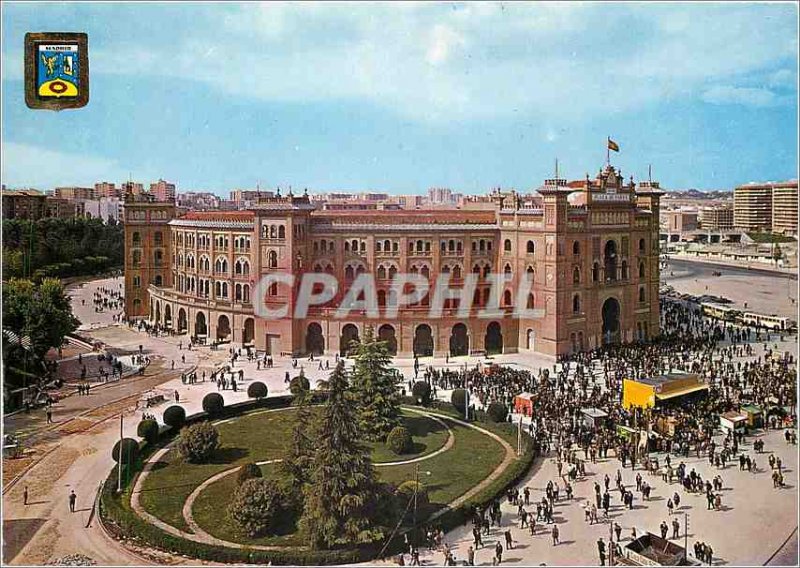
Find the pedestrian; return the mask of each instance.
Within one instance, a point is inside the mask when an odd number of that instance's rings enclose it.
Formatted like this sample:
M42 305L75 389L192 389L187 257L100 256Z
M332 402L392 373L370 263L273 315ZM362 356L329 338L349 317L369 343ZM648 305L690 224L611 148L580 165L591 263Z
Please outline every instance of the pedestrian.
M28 486L25 486L23 492L23 503L26 507L28 505L28 501L29 493Z
M551 534L553 541L553 546L559 544L559 531L558 526L554 524L552 529Z
M667 506L670 517L672 515L674 506L673 502L671 498L669 498L667 502Z
M499 540L498 540L495 547L495 556L493 560L493 565L499 565L502 561L503 548Z
M599 538L597 542L598 551L600 560L600 566L605 566L606 554L606 546L602 538Z
M467 558L466 562L468 566L474 566L475 564L475 551L472 546L470 546L467 551Z
M513 541L512 534L510 529L507 529L504 533L505 543L506 541L506 547L509 551L513 549Z
M679 534L680 524L676 518L674 518L672 522L673 533L672 536L673 539L677 539L679 538Z
M75 508L77 497L74 491L75 490L71 490L69 496L69 508L71 513L75 513Z
M52 416L52 410L48 407L46 410L46 423L49 424L53 423Z

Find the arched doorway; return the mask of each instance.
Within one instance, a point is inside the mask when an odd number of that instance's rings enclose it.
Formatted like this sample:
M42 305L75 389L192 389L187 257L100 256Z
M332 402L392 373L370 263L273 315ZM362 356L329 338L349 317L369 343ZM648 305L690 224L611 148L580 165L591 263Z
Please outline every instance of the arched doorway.
M535 333L533 329L528 329L527 332L526 345L528 350L534 350L535 348Z
M178 315L178 332L182 332L186 331L187 327L188 327L186 313L184 309L180 307Z
M619 331L620 304L616 298L609 298L603 303L602 310L602 322L603 344L619 342L620 330Z
M247 318L244 323L242 338L243 344L248 344L253 342L255 337L254 328L254 318Z
M319 323L310 323L307 328L306 339L305 343L306 347L306 352L310 354L321 355L324 353L324 340L322 328Z
M426 324L422 324L416 327L413 344L413 351L415 356L433 356L434 344L431 327Z
M487 327L485 337L485 349L487 354L500 354L503 350L503 339L501 327L498 322L491 322Z
M353 343L358 343L360 341L358 328L353 324L346 324L342 329L340 341L340 354L343 356L347 356L354 351L354 347Z
M195 325L195 336L200 337L205 337L207 334L207 327L206 320L205 316L203 312L197 312L196 316Z
M450 356L459 356L468 355L469 351L469 342L468 331L466 325L462 323L458 323L452 328L450 340Z
M165 327L171 327L172 323L171 305L167 304L165 305L164 316L164 323Z
M383 324L378 331L378 339L386 343L389 353L393 356L397 354L397 342L395 328L388 324Z
M604 258L605 280L608 281L617 281L617 248L615 240L608 240L604 248Z
M217 340L225 340L229 339L231 332L230 325L230 321L226 315L219 315L216 333Z
M161 311L160 302L156 302L155 305L156 319L155 317L156 324L160 326L161 324Z

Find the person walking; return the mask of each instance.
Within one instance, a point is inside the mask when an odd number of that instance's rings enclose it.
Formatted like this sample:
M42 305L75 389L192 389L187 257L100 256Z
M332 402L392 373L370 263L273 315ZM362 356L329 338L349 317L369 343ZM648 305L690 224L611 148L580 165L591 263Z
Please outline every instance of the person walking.
M498 540L495 547L495 556L493 560L493 565L499 565L502 561L503 548L502 545L499 540Z
M29 495L28 486L25 486L23 492L23 503L26 507L28 504L28 499Z
M678 539L679 537L680 524L677 518L673 518L672 525L673 530L672 535L672 539Z
M551 534L553 541L553 546L559 544L559 531L558 526L554 524L552 529Z
M597 542L598 551L600 562L600 566L605 566L606 556L606 546L601 536Z
M52 416L52 410L48 407L46 410L46 422L47 424L51 424L53 423Z
M467 551L467 555L466 564L469 566L474 566L475 564L475 551L472 546L470 546Z
M75 508L77 497L74 491L75 490L71 490L68 498L69 502L69 508L71 513L75 513Z
M513 549L513 539L512 534L510 529L507 529L504 533L505 543L506 541L506 547L509 551Z

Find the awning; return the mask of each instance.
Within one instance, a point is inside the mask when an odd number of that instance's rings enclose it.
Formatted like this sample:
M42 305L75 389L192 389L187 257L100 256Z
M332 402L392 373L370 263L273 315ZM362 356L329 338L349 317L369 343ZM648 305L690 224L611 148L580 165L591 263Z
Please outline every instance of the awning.
M656 398L660 400L664 400L671 399L677 397L686 395L704 390L708 390L708 385L703 384L701 385L694 385L682 388L671 392L665 393L656 393Z

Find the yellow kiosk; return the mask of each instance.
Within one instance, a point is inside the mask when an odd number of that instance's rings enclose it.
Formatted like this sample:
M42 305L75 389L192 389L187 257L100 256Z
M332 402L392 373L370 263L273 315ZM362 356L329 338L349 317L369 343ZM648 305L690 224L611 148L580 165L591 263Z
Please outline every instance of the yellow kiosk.
M636 379L623 379L623 407L628 409L632 407L651 408L658 406L665 401L674 400L689 395L708 391L708 386L699 374L676 372L658 376Z

